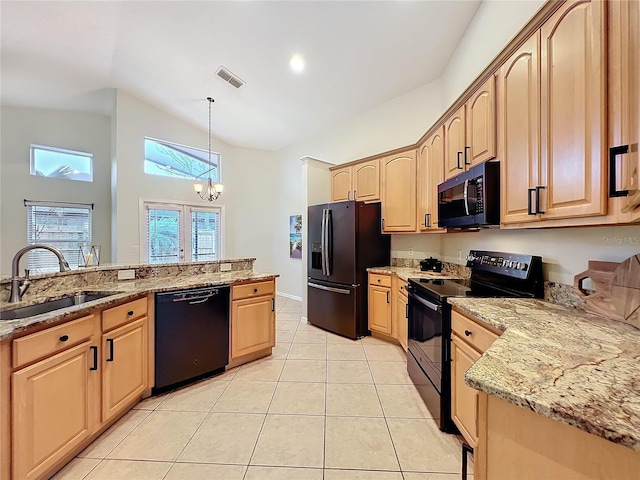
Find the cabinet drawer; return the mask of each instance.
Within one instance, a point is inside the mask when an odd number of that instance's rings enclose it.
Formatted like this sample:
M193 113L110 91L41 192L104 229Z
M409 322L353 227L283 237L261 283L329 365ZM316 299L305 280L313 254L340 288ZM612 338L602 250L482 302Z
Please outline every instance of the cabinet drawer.
M49 356L75 345L92 337L95 330L95 315L90 315L85 317L20 338L13 341L13 367L16 368L39 359Z
M391 276L389 275L385 275L370 273L369 276L369 281L370 285L375 285L382 286L391 287Z
M266 295L273 295L275 292L275 281L268 281L266 282L259 282L234 286L232 288L232 296L233 300L255 297Z
M452 311L452 331L462 339L463 339L482 353L484 353L499 336L484 327L455 311Z
M105 332L124 324L132 320L146 315L148 306L147 297L144 297L137 300L106 310L102 311L102 331Z

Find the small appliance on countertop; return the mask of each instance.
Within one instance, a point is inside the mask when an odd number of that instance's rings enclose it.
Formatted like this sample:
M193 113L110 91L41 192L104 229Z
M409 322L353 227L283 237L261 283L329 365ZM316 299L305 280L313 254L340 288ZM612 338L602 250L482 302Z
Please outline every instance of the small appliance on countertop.
M438 260L432 257L428 257L430 258L420 261L420 271L426 271L441 272L443 268L443 263Z

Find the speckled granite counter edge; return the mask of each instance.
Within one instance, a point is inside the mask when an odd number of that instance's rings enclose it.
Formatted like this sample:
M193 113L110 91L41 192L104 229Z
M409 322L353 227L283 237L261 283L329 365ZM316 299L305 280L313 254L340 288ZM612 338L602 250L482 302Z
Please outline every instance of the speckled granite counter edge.
M15 334L27 332L37 326L45 324L59 323L63 320L76 318L95 309L104 309L150 293L156 293L180 289L227 285L236 285L263 280L269 280L277 278L280 274L266 273L261 273L250 271L238 271L234 272L227 272L192 278L185 276L178 278L160 278L140 280L130 280L106 284L83 286L80 290L84 292L96 291L105 292L117 292L112 295L86 303L60 309L50 312L21 319L0 321L0 341L10 340ZM38 303L54 299L56 297L38 298ZM72 295L78 292L69 291L67 295ZM5 303L3 309L8 308Z
M618 405L610 398L602 399L597 396L597 390L610 392L600 385L582 381L582 376L589 373L573 374L579 367L607 368L606 362L619 360L619 354L604 355L600 358L587 359L576 365L569 364L560 368L556 365L547 365L548 374L554 373L553 383L531 367L531 377L535 379L523 383L515 371L505 371L505 365L509 365L509 356L529 355L533 352L522 352L522 345L530 346L532 336L536 335L535 342L539 344L547 340L535 332L535 325L524 327L509 325L509 320L528 323L526 318L505 317L499 318L483 315L482 307L468 307L469 299L452 299L451 303L461 312L504 332L469 369L465 376L465 383L475 389L518 406L526 408L543 416L563 423L640 452L640 412L636 403L640 404L637 390L625 388L627 382L635 383L634 371L628 373L626 380L615 375L612 381L621 385L626 394ZM583 322L582 327L588 331L590 323L602 339L601 330L610 333L609 343L639 344L640 340L640 331L623 323L591 316L582 311L571 310L566 307L537 300L529 300L559 313L569 318L575 318L575 322ZM541 357L549 356L549 351L557 352L556 338L548 340L548 351L541 353ZM497 380L509 374L514 388L508 388ZM640 360L640 352L626 352L627 360ZM496 302L501 299L475 299L474 303ZM567 361L561 353L554 358L557 362ZM562 377L566 380L567 386L555 383ZM565 378L572 374L576 377L571 379ZM568 324L558 328L569 328ZM567 388L566 397L563 388Z

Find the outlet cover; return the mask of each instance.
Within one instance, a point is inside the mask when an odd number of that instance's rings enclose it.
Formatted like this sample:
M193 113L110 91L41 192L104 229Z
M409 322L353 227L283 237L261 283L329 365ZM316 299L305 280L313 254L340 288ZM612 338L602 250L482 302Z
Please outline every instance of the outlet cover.
M118 270L118 272L117 276L118 280L130 280L135 279L135 270L133 269L127 269L125 270Z
M224 263L220 264L220 271L223 272L227 272L232 270L232 264L230 263Z

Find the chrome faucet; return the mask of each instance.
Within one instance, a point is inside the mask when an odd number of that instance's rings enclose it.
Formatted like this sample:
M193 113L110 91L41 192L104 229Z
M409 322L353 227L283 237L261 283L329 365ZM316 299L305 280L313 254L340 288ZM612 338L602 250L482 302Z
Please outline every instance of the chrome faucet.
M11 293L10 298L10 302L13 303L21 301L22 297L29 287L31 283L29 276L29 270L25 269L25 277L19 277L18 274L20 260L24 254L32 250L40 248L48 250L55 254L59 260L60 272L69 271L70 268L61 251L48 245L40 244L36 244L32 245L29 245L19 250L15 255L12 261Z

